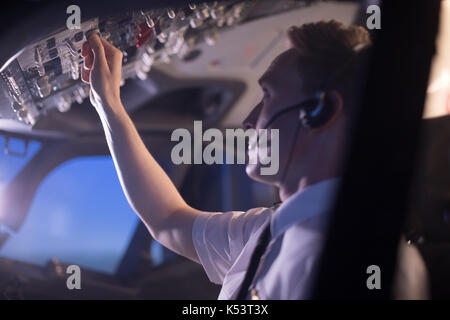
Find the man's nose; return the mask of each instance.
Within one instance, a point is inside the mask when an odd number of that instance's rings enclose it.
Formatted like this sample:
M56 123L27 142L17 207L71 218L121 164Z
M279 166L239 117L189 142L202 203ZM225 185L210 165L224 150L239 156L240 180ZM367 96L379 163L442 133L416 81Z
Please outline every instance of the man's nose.
M243 123L244 130L250 129L251 128L255 129L256 127L257 122L262 108L262 104L260 104L256 106L244 120Z

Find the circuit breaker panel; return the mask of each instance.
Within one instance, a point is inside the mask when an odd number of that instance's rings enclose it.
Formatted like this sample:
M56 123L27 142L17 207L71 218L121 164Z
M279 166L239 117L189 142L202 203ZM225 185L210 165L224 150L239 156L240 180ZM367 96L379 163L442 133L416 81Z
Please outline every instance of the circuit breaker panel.
M122 84L129 78L145 79L152 66L159 63L170 63L172 58L186 59L201 41L213 46L220 34L220 30L234 26L259 17L304 6L312 1L256 1L227 1L192 4L182 8L171 8L144 10L133 12L123 12L114 16L93 19L83 22L80 29L72 30L65 28L26 47L7 65L2 68L0 74L0 85L5 94L0 103L0 119L12 119L32 127L49 109L56 108L61 112L69 111L73 103L82 103L89 95L89 86L83 83L80 78L83 61L81 54L82 45L86 40L86 33L96 31L123 52L123 65Z

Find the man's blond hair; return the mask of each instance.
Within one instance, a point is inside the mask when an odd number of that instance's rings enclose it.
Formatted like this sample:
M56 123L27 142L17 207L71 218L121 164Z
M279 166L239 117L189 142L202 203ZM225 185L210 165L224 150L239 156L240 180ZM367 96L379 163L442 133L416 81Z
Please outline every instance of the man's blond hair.
M370 47L371 41L368 31L362 27L354 25L349 26L339 22L332 20L327 22L308 23L298 27L291 27L288 31L288 37L293 47L299 55L299 61L298 68L304 80L303 86L306 91L314 91L336 88L342 91L346 91L359 80L354 77L361 76L360 72L355 72L355 68L360 69L364 66L360 63L366 64L369 62L364 58L360 58L360 51L363 51Z

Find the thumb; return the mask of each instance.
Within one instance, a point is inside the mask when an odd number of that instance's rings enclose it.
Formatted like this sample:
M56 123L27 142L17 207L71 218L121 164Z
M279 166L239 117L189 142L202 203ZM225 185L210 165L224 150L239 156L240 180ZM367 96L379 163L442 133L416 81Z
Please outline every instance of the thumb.
M88 40L90 46L94 54L94 63L93 67L95 70L97 66L97 64L100 69L106 68L108 67L104 48L101 40L99 36L96 32L94 32L89 35Z

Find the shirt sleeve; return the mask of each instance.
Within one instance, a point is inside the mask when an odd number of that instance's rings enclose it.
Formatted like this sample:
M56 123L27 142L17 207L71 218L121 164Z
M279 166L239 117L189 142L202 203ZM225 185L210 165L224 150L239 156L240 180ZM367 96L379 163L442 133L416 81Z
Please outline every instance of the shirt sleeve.
M225 276L240 254L250 238L267 219L270 219L270 209L266 208L255 208L246 212L238 211L232 211L223 213L205 212L199 215L194 222L192 232L193 243L200 261L207 274L211 282L221 285Z

